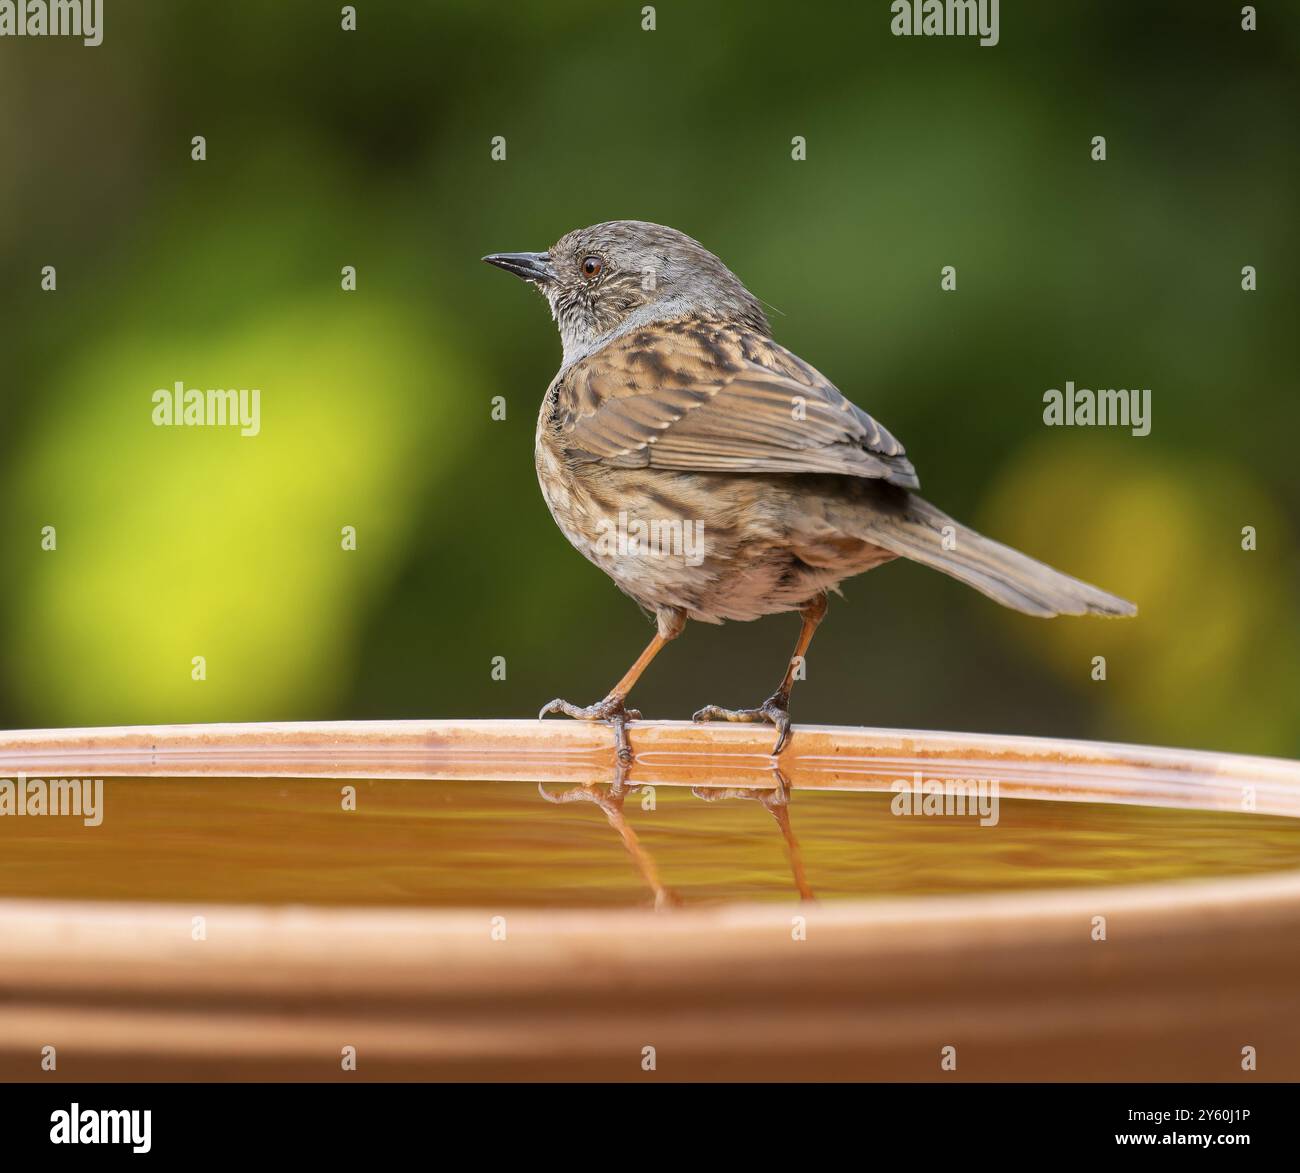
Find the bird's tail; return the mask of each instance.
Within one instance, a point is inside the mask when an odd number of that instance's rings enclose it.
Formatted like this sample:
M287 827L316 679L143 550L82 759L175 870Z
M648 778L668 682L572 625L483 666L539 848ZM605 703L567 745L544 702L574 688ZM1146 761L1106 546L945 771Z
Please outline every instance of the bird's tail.
M894 554L928 565L973 587L1003 605L1036 616L1096 614L1110 616L1133 616L1137 611L1135 604L1060 572L1013 549L989 539L959 523L923 499L909 494L897 509L873 510L854 528L862 536Z

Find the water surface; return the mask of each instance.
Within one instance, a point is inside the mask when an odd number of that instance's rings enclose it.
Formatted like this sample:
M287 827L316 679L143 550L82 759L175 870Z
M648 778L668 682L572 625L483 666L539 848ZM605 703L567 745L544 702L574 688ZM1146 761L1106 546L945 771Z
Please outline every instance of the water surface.
M997 826L982 827L976 818L896 816L887 793L795 790L783 807L772 792L664 787L618 795L608 787L545 786L547 793L570 801L547 802L531 782L148 779L107 779L103 825L91 829L72 818L0 818L0 897L459 907L613 907L761 900L875 898L1137 883L1260 873L1300 867L1300 821L1280 817L1129 806L1002 799ZM343 789L356 789L356 810L344 810Z

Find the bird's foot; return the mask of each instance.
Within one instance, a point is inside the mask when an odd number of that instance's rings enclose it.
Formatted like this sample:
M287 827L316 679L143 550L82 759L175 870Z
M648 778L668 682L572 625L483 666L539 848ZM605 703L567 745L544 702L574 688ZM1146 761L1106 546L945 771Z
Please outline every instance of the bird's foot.
M628 784L630 765L618 759L615 768L615 777L603 793L597 784L583 784L557 794L549 792L543 782L538 783L539 794L546 801L553 804L563 804L578 801L588 801L600 806L608 815L613 808L620 811L627 794L639 788Z
M641 720L641 711L626 708L622 697L607 697L601 701L584 707L576 706L560 698L554 699L540 710L539 719L553 713L559 713L574 719L590 721L602 721L608 723L615 732L618 762L625 764L630 763L633 757L627 733L627 722Z
M790 731L789 700L779 692L766 700L758 708L730 710L714 705L706 706L694 714L693 722L700 723L716 720L751 723L768 722L775 726L778 734L776 743L772 751L773 756L779 755L788 740Z
M754 788L692 787L691 795L706 802L713 802L731 799L753 800L758 802L770 813L777 815L778 811L789 806L789 784L779 768L773 766L775 785L771 789Z

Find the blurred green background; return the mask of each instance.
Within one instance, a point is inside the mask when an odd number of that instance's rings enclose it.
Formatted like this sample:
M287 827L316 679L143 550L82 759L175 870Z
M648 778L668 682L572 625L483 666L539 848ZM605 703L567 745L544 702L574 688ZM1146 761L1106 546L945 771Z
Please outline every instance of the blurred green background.
M633 604L565 543L540 500L531 459L537 404L559 361L559 344L541 299L477 258L490 251L543 248L572 227L622 216L667 222L703 240L773 307L774 332L904 440L930 498L966 522L1139 603L1137 621L1030 620L921 567L897 563L848 584L813 648L795 719L1105 738L1300 755L1297 324L1297 9L1260 3L1260 32L1240 32L1238 3L1002 3L1000 45L889 35L889 4L660 3L646 33L640 3L365 3L347 34L336 2L107 3L102 48L46 39L0 43L0 727L215 720L530 715L551 696L597 700L638 653L652 630ZM683 717L704 703L756 704L777 681L798 626L792 616L715 629L696 624L658 660L634 696L647 715ZM260 387L262 434L152 426L152 392L182 379L188 387ZM1042 393L1065 384L1151 387L1153 431L1044 428ZM940 292L939 269L956 265L958 292ZM1258 266L1259 291L1241 291L1242 265ZM1108 161L1089 160L1094 134L1107 136ZM42 266L57 267L57 292L40 290ZM806 136L808 160L791 161L791 136ZM357 292L339 288L343 265L357 267ZM191 162L190 139L202 134L209 159ZM1244 525L1257 527L1258 551L1240 549ZM57 551L41 550L43 526L57 527ZM1091 680L1092 657L1107 657L1107 680Z

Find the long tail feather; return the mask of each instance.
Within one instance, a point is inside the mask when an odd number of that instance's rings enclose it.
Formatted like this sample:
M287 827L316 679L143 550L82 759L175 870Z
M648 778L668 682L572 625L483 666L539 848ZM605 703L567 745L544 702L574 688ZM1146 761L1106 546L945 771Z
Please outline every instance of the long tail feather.
M891 552L937 569L976 589L1005 606L1036 616L1095 614L1109 616L1133 616L1137 611L1135 604L1054 569L966 527L921 498L910 495L899 510L872 510L859 530L865 538Z

